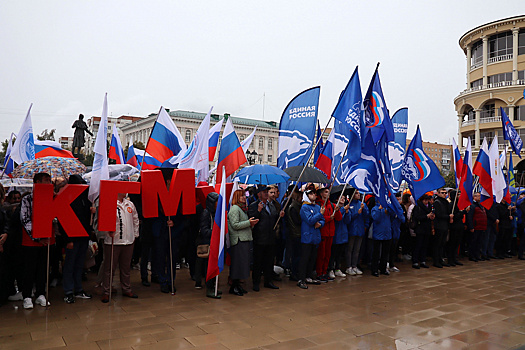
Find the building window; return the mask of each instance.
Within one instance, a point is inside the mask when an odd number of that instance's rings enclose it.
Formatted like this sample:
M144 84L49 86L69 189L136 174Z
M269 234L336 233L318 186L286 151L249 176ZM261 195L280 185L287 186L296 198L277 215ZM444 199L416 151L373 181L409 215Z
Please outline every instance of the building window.
M268 140L268 150L272 150L273 148L273 139L270 137Z
M259 149L264 149L264 137L259 137Z
M481 118L485 118L494 117L495 115L495 105L493 104L487 104L482 107L481 116Z
M521 70L523 71L518 71L518 80L524 80L525 78L525 70Z
M507 72L509 73L502 73L489 76L488 77L488 84L494 84L503 82L512 81L512 72Z
M473 109L469 110L466 114L467 116L467 120L475 120L475 111Z
M478 88L482 86L483 84L483 79L479 79L477 80L476 80L472 82L471 83L471 88Z
M512 55L513 51L513 39L512 32L504 32L506 33L501 33L491 36L488 41L488 57L491 58L508 55Z
M190 142L191 140L191 130L186 130L185 135L185 142Z
M521 29L518 35L518 55L520 55L525 54L525 30L523 29Z
M244 142L245 136L244 134L240 134L240 139L241 143L243 140Z
M271 163L272 161L272 155L268 155L268 162Z
M471 66L474 67L478 67L482 65L483 61L483 45L482 40L481 40L477 42L472 46L471 55Z
M525 106L518 106L516 107L515 108L515 112L514 119L517 120L525 121Z

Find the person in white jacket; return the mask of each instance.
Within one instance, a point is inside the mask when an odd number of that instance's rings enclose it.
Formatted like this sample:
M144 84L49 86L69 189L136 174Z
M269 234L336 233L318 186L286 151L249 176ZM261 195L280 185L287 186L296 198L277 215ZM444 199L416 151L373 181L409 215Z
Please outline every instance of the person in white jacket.
M107 232L104 241L104 283L103 281L104 291L101 300L104 303L109 302L110 282L110 277L115 271L117 265L119 265L120 275L120 279L123 296L134 298L139 298L131 289L130 278L131 262L133 253L134 241L139 235L139 221L138 214L134 205L130 200L126 198L126 194L119 194L117 202L116 231ZM113 264L110 263L111 259L112 246L112 239L114 244L113 251Z

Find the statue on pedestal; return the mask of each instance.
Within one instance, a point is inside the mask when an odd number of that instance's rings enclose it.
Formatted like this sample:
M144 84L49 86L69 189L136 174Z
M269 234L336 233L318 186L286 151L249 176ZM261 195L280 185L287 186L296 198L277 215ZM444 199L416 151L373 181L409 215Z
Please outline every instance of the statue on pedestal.
M83 114L79 114L79 118L74 123L71 127L75 129L72 148L73 153L78 159L81 154L80 152L82 147L84 147L85 143L84 133L86 132L93 137L93 134L88 130L88 126L83 120L84 117Z

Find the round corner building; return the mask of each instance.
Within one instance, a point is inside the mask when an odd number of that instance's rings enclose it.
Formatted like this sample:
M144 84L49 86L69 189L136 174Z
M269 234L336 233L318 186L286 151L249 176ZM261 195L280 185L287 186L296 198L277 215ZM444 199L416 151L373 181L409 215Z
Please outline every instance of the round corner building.
M525 15L498 20L482 25L467 32L460 38L459 45L466 55L467 67L467 87L454 99L459 125L458 145L464 149L468 137L471 138L474 160L485 137L489 143L497 136L500 152L507 143L503 137L500 108L502 107L524 141L525 139L525 102L524 98L525 80ZM518 157L513 154L513 161L515 168L525 168L525 161L517 167ZM525 147L520 154L525 156Z

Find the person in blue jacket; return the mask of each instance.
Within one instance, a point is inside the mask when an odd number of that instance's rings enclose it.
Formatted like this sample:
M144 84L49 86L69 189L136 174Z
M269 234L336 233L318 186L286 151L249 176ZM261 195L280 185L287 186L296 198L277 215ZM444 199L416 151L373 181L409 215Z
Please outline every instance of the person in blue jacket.
M321 235L320 228L324 225L325 221L323 216L325 209L314 203L317 197L315 190L309 189L303 195L303 203L300 211L301 221L301 258L300 262L297 287L298 286L303 289L308 289L306 283L315 284L320 284L320 282L312 280L309 276L311 275L315 267L317 251L317 247L321 240Z
M392 238L392 215L388 210L382 207L378 200L372 210L371 214L373 222L373 250L371 266L372 275L379 278L379 273L386 275L390 275L387 269L387 261L389 253L390 245Z
M345 198L341 197L339 204L340 208L339 210L342 215L342 220L338 221L335 221L335 234L333 239L333 243L331 249L331 255L329 265L330 272L329 273L330 278L341 277L347 277L341 270L341 257L344 250L348 243L348 226L351 220L351 215L349 211L350 204L348 203L345 207Z
M401 225L405 224L406 220L406 215L407 215L405 206L401 204L401 191L395 194L396 198L399 202L403 210L403 216L399 217L394 214L392 221L392 239L390 251L389 256L389 271L399 272L399 269L394 265L397 256L399 252L399 241L401 233Z
M348 225L348 232L349 238L346 253L346 264L347 268L346 273L351 276L362 275L362 271L357 267L361 245L365 231L368 226L369 218L369 211L367 206L361 200L361 193L356 189L353 194L349 204L349 210L350 222Z

